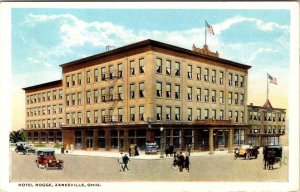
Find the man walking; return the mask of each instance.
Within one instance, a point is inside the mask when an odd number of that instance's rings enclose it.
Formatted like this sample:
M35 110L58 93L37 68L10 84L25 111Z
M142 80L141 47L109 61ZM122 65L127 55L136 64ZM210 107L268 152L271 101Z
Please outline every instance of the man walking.
M182 152L180 152L180 154L178 156L178 163L179 171L182 172L184 164L184 155L183 157Z
M185 154L185 160L184 164L187 171L189 172L190 168L188 167L190 167L190 163L189 156L188 154Z
M126 168L128 171L129 169L127 166L128 162L130 161L128 156L127 155L126 153L123 158L124 168L123 166L123 170L124 172Z
M118 162L120 167L120 171L124 171L124 163L123 158L123 154L122 152L119 158L118 157Z

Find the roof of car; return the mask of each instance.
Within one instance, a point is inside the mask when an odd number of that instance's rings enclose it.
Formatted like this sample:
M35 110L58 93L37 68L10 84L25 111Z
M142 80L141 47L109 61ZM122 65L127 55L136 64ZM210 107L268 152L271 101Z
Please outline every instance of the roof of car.
M39 149L36 151L40 152L38 151L47 152L54 152L55 150L56 149L47 148L45 149Z

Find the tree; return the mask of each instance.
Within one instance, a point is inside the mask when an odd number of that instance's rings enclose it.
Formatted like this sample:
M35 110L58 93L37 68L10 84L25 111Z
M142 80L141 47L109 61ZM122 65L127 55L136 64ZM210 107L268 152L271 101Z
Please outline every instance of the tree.
M10 139L11 144L12 143L15 143L21 141L25 141L25 133L23 129L16 131L11 131L9 135Z

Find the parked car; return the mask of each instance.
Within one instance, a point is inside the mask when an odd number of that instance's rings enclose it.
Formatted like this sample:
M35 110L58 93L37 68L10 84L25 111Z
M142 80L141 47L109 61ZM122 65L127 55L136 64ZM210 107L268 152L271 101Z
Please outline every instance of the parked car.
M260 148L257 146L252 147L251 145L241 145L241 147L239 148L235 148L234 157L234 159L237 159L239 157L243 157L248 160L251 160L249 159L253 158L257 159L259 153L258 149Z
M33 153L37 152L36 151L34 148L30 147L24 142L17 142L16 145L15 152L19 153L19 152L25 155L26 154Z
M64 161L62 160L57 160L55 156L55 149L39 149L37 152L37 157L36 161L37 167L42 168L46 169L44 170L53 169L63 169L64 165Z

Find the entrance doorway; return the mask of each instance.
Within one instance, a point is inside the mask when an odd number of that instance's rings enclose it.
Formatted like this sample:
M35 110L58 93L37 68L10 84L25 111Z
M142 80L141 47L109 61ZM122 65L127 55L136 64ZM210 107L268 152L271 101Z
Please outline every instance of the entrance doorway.
M204 151L208 151L209 149L209 133L208 129L206 130L199 130L199 146L200 150Z
M86 144L87 146L86 145L87 150L92 150L93 148L93 131L89 130L87 131L86 132Z

